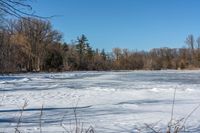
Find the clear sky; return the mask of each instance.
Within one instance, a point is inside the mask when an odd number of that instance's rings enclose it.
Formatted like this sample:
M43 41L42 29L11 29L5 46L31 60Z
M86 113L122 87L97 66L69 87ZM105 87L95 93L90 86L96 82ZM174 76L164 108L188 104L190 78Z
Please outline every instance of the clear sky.
M197 38L200 34L200 0L37 0L33 3L33 7L37 14L44 16L59 15L51 20L54 27L64 34L64 39L67 43L75 39L78 35L84 34L87 36L92 47L97 48L104 48L108 51L115 47L143 50L148 50L152 48L167 47L175 48L185 46L184 41L188 34L193 34Z

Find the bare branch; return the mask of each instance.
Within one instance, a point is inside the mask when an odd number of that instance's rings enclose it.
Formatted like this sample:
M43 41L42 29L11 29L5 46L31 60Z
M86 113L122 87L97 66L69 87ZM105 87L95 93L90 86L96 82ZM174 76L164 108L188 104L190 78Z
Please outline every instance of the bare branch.
M55 17L55 14L54 16L44 17L36 15L35 16L35 12L33 10L31 5L27 4L25 4L26 1L26 3L30 0L23 0L25 1L17 0L0 0L0 11L6 15L10 15L18 18L22 18L31 17L45 19L49 19L53 17Z

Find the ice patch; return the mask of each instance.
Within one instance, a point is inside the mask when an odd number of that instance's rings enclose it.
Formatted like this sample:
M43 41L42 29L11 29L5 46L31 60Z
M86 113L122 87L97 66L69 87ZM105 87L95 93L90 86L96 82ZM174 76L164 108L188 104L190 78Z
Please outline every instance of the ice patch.
M114 92L118 89L113 88L109 88L101 87L89 87L88 90L95 91L99 91L110 92Z
M167 88L154 88L150 89L150 92L158 92L156 93L161 92L171 92L175 90L175 88L171 88L165 87Z
M138 108L140 106L137 104L122 104L121 107L127 109L131 109Z
M29 78L22 78L24 79L16 80L16 82L26 82L30 80Z
M155 92L159 92L161 90L157 88L153 88L149 91Z
M10 81L7 82L25 82L31 80L27 78L23 78L21 79L17 79Z
M26 82L30 80L29 78L13 77L6 77L5 79L3 78L1 82L0 80L0 84L13 83L17 83Z
M45 87L50 89L59 87L59 84L55 84L53 85L52 85Z
M0 84L5 84L7 82L3 81L0 81Z
M45 78L54 79L72 79L78 77L78 75L76 74L67 74L59 75L61 74L57 75L53 75L45 76Z
M195 90L196 89L186 88L185 91L188 92L194 92Z

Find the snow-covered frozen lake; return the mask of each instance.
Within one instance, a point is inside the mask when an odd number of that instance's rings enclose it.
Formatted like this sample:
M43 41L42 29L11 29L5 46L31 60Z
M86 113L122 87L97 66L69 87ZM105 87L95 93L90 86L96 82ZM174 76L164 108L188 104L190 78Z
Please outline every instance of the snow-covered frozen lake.
M83 124L84 129L92 125L97 133L115 133L136 132L140 129L144 128L145 124L156 124L155 128L159 128L166 129L168 122L170 121L174 91L176 87L176 97L174 109L174 119L179 120L188 116L200 103L200 71L133 71L129 72L77 72L55 73L24 74L0 76L0 132L14 132L20 117L21 110L26 100L29 104L24 110L19 125L19 130L22 132L40 132L40 126L43 132L49 132L53 133L65 131L61 124L68 130L73 130L75 122L74 119L74 109L76 106L76 113L78 120L78 124ZM196 109L185 122L186 130L193 132L200 132L200 109ZM43 105L42 116L41 113L42 104Z

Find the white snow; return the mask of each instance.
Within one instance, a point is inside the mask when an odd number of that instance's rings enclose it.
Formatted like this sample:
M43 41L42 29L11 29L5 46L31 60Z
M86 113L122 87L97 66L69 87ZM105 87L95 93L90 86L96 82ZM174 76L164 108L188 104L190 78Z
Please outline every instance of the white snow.
M20 117L20 113L25 101L27 101L28 105L23 112L19 127L20 132L27 132L31 133L40 132L40 123L43 132L51 132L53 133L65 131L61 124L69 131L74 129L75 120L74 111L75 107L79 126L83 123L83 127L86 128L93 126L96 132L110 133L127 132L138 132L138 128L142 130L146 127L145 124L151 125L157 123L154 128L165 130L171 118L172 106L174 92L176 87L176 96L173 119L175 120L179 120L188 116L200 103L200 71L173 71L136 71L114 72L77 72L55 73L22 74L14 75L0 76L0 132L14 132ZM194 132L200 132L200 110L198 107L191 115L185 123L186 130ZM44 106L42 112L42 117L41 114L42 104Z

